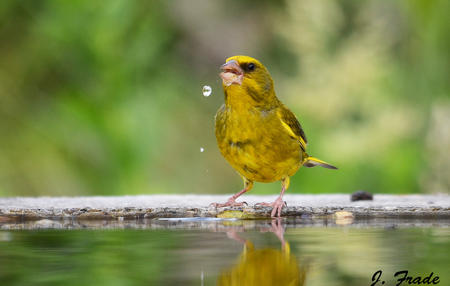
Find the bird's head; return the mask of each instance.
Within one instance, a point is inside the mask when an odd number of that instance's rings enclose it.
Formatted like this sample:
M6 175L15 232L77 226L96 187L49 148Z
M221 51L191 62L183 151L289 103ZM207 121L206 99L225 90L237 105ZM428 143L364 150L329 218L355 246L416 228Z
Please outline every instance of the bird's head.
M238 55L228 58L225 63L221 67L222 72L220 74L225 92L226 94L234 91L241 96L244 94L249 96L252 101L261 103L276 100L273 84L273 81L266 67L257 60L247 56Z

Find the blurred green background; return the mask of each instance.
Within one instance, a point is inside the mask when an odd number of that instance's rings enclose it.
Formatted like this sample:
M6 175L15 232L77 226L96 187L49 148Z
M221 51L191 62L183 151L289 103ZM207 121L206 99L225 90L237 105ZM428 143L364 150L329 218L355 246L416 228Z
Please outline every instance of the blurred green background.
M320 168L302 169L293 177L290 193L346 193L361 189L377 193L418 193L447 192L450 188L450 92L449 79L450 23L448 15L450 1L407 0L401 1L313 1L286 0L282 1L182 1L29 1L1 0L0 5L0 196L39 195L106 195L164 193L233 193L241 189L242 181L221 156L216 146L214 134L214 114L224 100L217 68L229 55L244 54L258 58L268 67L274 79L278 96L299 118L309 139L309 153L338 166L339 172ZM279 193L279 184L257 184L252 193ZM203 97L202 85L209 85L214 89L211 97Z

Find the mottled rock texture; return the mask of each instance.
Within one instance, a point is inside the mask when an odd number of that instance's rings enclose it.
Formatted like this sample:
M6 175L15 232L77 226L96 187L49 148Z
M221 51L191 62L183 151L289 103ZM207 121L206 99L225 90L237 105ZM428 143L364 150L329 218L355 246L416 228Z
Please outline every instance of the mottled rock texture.
M229 196L223 195L142 195L140 196L92 197L49 197L27 198L0 198L0 222L51 219L117 219L122 220L137 219L186 217L217 217L262 218L270 216L270 208L264 207L255 207L256 202L272 202L277 196L244 195L240 201L246 201L248 205L241 208L215 208L208 205L213 202L225 202ZM347 211L352 213L356 219L367 218L431 218L450 219L450 196L445 194L437 195L375 195L372 201L358 201L352 202L350 194L324 195L297 195L291 194L284 197L288 207L283 210L282 216L304 218L316 218L331 215L338 211Z

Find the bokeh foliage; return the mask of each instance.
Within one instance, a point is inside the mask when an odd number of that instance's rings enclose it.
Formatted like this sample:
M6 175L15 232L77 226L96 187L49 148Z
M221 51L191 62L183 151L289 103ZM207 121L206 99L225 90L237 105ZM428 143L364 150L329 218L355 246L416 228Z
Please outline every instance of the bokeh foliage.
M350 192L360 189L383 193L447 192L450 185L448 174L450 170L448 125L450 121L449 80L450 25L448 19L449 1L365 1L351 0L329 1L199 1L43 1L26 1L3 0L0 4L0 195L66 195L162 193L233 193L241 187L241 181L220 155L215 144L213 117L223 98L217 68L229 55L246 54L260 59L272 73L278 95L299 117L310 142L309 153L341 167L337 172L316 168L301 170L293 179L290 192ZM255 193L276 193L279 187L271 184L255 187ZM200 94L203 84L212 85L214 94L207 99Z

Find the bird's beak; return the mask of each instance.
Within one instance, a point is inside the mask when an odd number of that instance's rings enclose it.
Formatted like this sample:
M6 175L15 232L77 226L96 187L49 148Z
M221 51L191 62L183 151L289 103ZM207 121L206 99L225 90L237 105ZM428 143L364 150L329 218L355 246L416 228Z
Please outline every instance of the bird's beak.
M225 86L229 86L233 84L237 84L241 86L244 74L244 73L242 69L239 65L236 60L230 60L221 66L222 73L221 71L220 76L222 79L223 83Z

